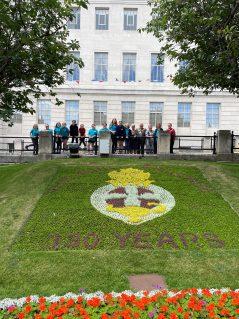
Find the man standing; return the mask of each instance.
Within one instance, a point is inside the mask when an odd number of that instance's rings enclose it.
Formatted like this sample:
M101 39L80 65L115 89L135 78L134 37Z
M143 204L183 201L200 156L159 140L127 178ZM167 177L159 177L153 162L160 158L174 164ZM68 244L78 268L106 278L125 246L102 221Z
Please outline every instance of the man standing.
M176 135L175 129L172 127L172 123L168 123L168 127L167 131L170 135L170 153L173 153L173 147Z

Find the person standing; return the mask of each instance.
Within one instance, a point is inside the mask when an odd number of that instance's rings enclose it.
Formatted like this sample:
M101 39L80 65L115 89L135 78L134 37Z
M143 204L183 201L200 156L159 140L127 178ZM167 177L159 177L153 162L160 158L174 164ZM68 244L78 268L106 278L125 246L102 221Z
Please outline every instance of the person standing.
M91 127L88 132L88 151L93 151L96 147L97 138L98 134L98 130L96 129L95 124L92 124Z
M157 154L158 140L160 135L163 131L163 128L161 127L161 123L158 122L156 125L156 128L154 132L154 154Z
M34 124L32 130L30 131L30 135L32 140L33 146L33 155L38 155L38 144L39 132L38 125L36 124Z
M148 128L146 131L146 148L147 154L153 154L154 152L154 132L152 128L152 125L150 124L149 123Z
M130 151L130 142L132 133L128 122L127 124L126 122L125 127L125 131L126 135L125 142L125 152L128 154Z
M117 119L115 118L113 118L109 126L110 132L111 132L112 146L112 153L115 153L117 149L117 141L116 130L118 125L117 124Z
M75 140L77 144L78 142L78 127L76 121L77 120L73 120L71 125L70 126L70 136L72 137L72 141L71 141L73 144Z
M140 123L140 125L138 129L136 130L137 132L138 149L139 155L140 153L143 157L144 155L145 138L146 136L146 129L144 127L143 123Z
M119 153L122 153L124 140L125 140L126 136L125 128L122 121L119 121L119 123L116 129L116 135L118 143Z
M167 133L171 134L170 135L170 153L173 153L173 149L174 143L176 137L176 133L174 128L172 127L172 123L168 123L168 126Z
M137 131L135 127L135 124L132 124L131 127L130 144L129 142L130 149L130 153L136 154L137 152L138 146L137 135Z
M68 128L66 126L66 122L64 122L63 121L62 126L60 130L60 134L62 137L63 149L64 150L62 151L67 150L67 143L69 136L70 132Z
M61 145L62 141L61 130L61 123L59 122L57 122L54 130L54 150L55 148L55 144L56 146L56 153L61 153Z
M86 144L85 140L86 136L85 133L86 135L86 130L83 123L82 125L81 123L79 130L80 138L80 142L79 147L80 147L82 143L84 145L84 149L86 149Z

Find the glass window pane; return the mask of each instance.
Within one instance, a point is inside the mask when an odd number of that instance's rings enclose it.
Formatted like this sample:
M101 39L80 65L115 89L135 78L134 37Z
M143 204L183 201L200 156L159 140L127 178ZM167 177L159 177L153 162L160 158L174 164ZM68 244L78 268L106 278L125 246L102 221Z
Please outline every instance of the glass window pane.
M97 81L107 81L108 79L108 53L95 53L95 78L93 78Z
M101 125L105 122L107 122L107 102L105 101L95 101L94 104L94 123L97 125Z
M75 100L66 100L65 105L65 118L67 126L70 126L73 120L77 120L76 121L78 124L79 116L79 101Z
M164 80L164 64L159 64L158 57L159 59L159 54L151 54L151 82L163 82Z
M109 15L109 9L96 9L96 30L108 30L109 26L108 27Z
M74 52L73 55L73 60L71 64L67 66L67 80L70 81L79 81L80 79L80 68L78 64L74 63L74 57L78 59L79 57L80 59L80 52Z
M123 53L123 68L122 80L125 81L129 82L130 81L135 81L136 79L136 54L134 53Z
M49 100L38 100L37 110L38 116L38 124L49 124L50 126L51 120L51 101Z
M137 9L124 9L124 30L136 30L137 28Z
M135 102L122 102L122 119L123 123L129 123L130 126L133 122L134 123L135 104Z
M68 22L68 29L80 29L80 9L78 8L73 8L72 11L74 15L73 19L72 20Z
M219 126L219 115L220 103L207 103L206 110L206 126L209 128L218 128Z
M178 127L190 127L191 117L191 103L178 103L178 122L177 120Z

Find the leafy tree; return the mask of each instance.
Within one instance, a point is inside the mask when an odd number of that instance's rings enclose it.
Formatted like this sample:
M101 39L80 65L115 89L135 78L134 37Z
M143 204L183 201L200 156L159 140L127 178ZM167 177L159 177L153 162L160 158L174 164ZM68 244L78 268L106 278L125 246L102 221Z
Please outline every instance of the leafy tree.
M32 106L32 98L38 98L44 95L43 88L48 88L50 95L55 96L53 88L60 84L64 83L65 78L63 70L73 61L81 67L83 66L82 60L73 57L72 52L78 50L80 46L77 40L70 40L68 36L67 23L73 19L74 15L72 7L80 7L87 8L87 0L0 0L0 120L9 121L14 113L18 111L26 113L34 113ZM56 105L61 103L56 97Z
M179 86L184 93L193 94L195 88L203 89L206 94L211 92L216 89L222 90L226 90L239 96L239 0L150 0L149 3L152 9L151 13L152 19L143 30L151 33L158 38L162 44L161 53L165 54L171 58L176 60L178 65L183 61L187 62L186 66L179 68L175 75L171 76L173 83Z

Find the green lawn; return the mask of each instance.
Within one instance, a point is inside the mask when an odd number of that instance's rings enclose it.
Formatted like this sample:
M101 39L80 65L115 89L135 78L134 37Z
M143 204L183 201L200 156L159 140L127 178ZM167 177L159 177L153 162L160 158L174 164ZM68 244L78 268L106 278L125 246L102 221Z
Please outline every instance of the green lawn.
M230 163L187 162L127 159L86 159L62 160L10 166L0 166L0 251L2 258L0 266L0 298L15 297L32 294L48 295L53 293L62 294L69 291L76 292L81 289L91 292L96 290L117 291L128 288L127 276L131 274L146 273L156 273L164 275L169 288L208 287L222 287L239 288L239 239L238 235L239 227L239 165ZM109 172L129 167L140 169L151 174L150 179L154 180L153 184L164 188L174 196L176 203L175 207L164 215L138 225L131 225L102 214L91 205L90 198L93 192L98 188L109 184Z

